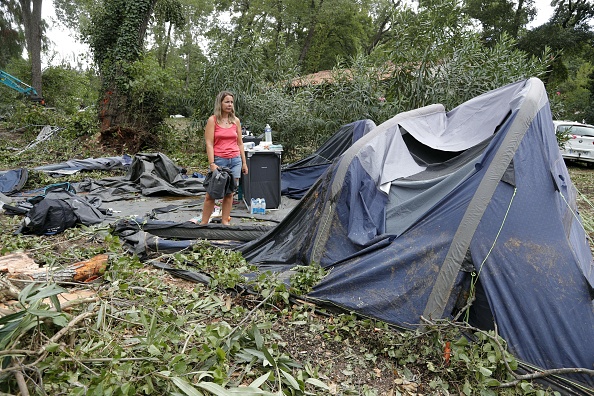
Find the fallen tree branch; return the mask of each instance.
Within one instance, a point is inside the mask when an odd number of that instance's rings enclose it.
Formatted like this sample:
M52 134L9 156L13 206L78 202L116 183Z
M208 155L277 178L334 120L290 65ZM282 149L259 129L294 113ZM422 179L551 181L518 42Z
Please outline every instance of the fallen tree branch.
M53 336L50 338L49 343L55 343L63 336L72 328L81 321L96 314L93 312L84 312L73 319L65 326ZM47 343L45 346L39 349L40 352L44 351L47 346Z
M508 382L499 384L499 387L503 388L514 387L522 381L528 381L549 376L556 375L573 373L578 374L586 374L594 377L594 370L579 368L559 368L557 369L550 369L532 373L523 375L516 374L514 373L515 380Z
M527 374L519 374L512 370L507 361L507 359L503 358L503 362L507 370L515 379L509 382L499 384L498 387L502 388L513 387L522 381L528 381L549 376L572 373L579 374L584 374L594 376L594 370L583 368L562 368L542 370ZM495 324L494 336L488 332L472 326L464 322L458 322L444 321L440 323L432 321L421 316L422 321L432 326L439 327L453 327L483 334L491 340L494 341L503 356L506 354L510 354L505 347L501 344L497 329L497 325Z
M20 392L22 396L29 396L30 394L25 380L22 371L18 370L15 370L14 373Z
M47 349L51 344L56 343L66 334L81 321L95 314L94 312L84 312L73 319L65 326L53 336L42 346L35 351L31 351L19 349L0 351L0 355L21 355L25 354L29 356L37 356L37 359L33 362L29 364L20 366L11 366L4 369L0 369L0 373L19 371L23 369L28 369L36 366L41 361L46 358L47 354L48 354Z

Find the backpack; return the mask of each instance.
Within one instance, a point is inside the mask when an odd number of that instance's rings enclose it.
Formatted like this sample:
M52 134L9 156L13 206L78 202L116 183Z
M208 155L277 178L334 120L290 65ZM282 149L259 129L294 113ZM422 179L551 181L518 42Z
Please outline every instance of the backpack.
M45 235L52 235L60 233L66 229L75 226L78 221L77 216L68 203L60 199L52 199L46 198L34 205L29 212L22 228L21 232L26 234Z

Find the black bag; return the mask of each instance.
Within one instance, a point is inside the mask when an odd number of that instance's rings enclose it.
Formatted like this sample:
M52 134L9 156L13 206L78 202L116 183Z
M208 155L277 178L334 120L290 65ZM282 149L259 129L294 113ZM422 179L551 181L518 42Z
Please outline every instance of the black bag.
M26 234L45 235L52 235L60 233L66 229L75 226L78 220L76 215L68 203L59 199L50 199L46 198L35 205L29 212L27 217L28 221L24 225L21 231Z
M235 180L230 169L226 167L221 168L217 167L214 171L209 171L205 178L203 185L212 199L222 199L226 195L234 193L237 187Z
M105 216L92 203L85 199L77 197L75 194L67 189L60 188L56 188L49 191L44 195L39 196L33 201L37 201L29 211L26 218L23 221L20 230L16 233L43 235L51 235L61 233L66 229L76 226L77 224L90 225L101 223Z

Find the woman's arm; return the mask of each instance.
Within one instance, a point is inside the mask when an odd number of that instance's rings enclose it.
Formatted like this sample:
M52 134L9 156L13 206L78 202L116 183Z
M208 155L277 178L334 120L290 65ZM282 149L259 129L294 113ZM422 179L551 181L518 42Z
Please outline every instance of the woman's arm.
M236 117L236 122L235 120L237 135L237 143L239 148L242 161L242 171L243 175L248 173L248 169L246 160L244 147L242 137L242 131L240 122L239 118Z
M214 162L214 140L215 118L213 114L208 120L206 125L204 134L205 138L206 148L206 153L208 158L209 164L209 169L212 170L216 169L216 166Z

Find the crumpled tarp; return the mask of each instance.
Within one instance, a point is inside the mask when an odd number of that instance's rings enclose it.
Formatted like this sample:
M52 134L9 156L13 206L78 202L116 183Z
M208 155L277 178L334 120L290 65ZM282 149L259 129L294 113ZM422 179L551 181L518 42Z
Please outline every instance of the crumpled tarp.
M132 158L128 155L124 155L120 157L109 157L78 159L72 159L64 162L36 167L34 170L41 171L51 174L62 175L67 175L76 173L82 170L103 170L126 169L132 164Z
M141 195L145 196L160 195L187 196L196 196L206 193L203 184L203 179L197 178L190 178L185 175L183 168L178 166L163 153L137 153L126 175L121 177L106 178L99 180L89 180L79 183L75 187L78 192L87 192L89 196L99 198L104 202L109 202L126 199L132 199Z
M11 195L21 190L21 189L26 182L28 178L28 172L26 168L21 168L17 169L5 171L0 172L0 193L7 195Z

